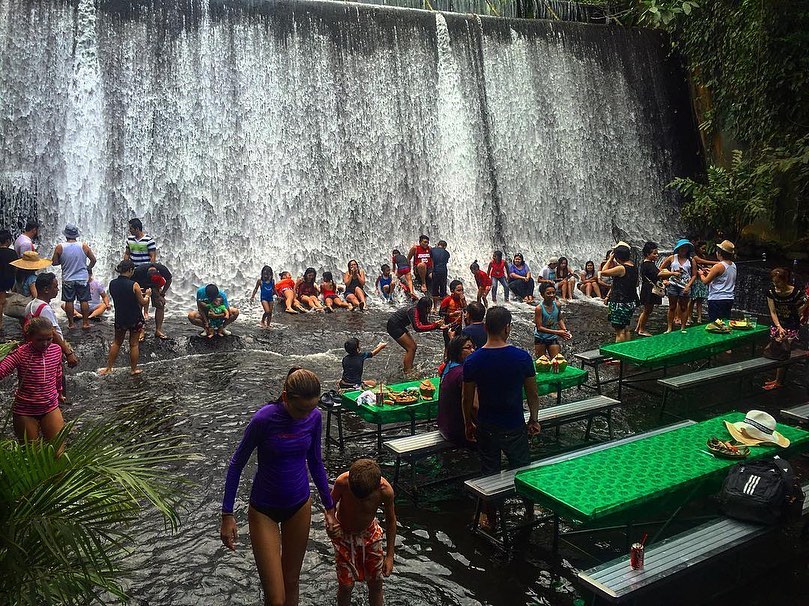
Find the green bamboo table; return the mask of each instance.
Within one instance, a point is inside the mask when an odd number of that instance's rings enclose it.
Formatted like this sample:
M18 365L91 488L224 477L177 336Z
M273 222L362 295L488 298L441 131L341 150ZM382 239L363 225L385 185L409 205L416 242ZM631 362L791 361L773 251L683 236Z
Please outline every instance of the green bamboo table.
M546 372L536 373L536 379L538 394L541 396L547 395L555 391L557 405L561 404L561 398L562 390L582 385L587 381L588 375L588 371L568 365L563 372L556 373Z
M695 424L558 463L521 472L515 476L515 486L518 493L554 511L556 532L555 543L558 539L558 518L563 517L586 525L604 519L635 520L644 509L652 510L655 503L670 497L689 500L717 490L729 470L737 461L716 458L707 450L706 443L713 435L722 439L729 435L722 421L738 422L744 419L744 413L732 412ZM776 429L791 441L789 451L800 450L809 446L809 432L779 423ZM750 460L785 453L785 449L774 446L751 447Z
M752 345L754 351L756 339L768 332L769 327L760 325L748 330L733 330L729 333L721 334L707 331L704 324L687 328L685 332L676 331L619 343L604 344L600 348L600 354L619 360L618 397L620 401L623 385L631 386L624 375L625 363L649 370L653 370L709 358L721 352L748 344Z

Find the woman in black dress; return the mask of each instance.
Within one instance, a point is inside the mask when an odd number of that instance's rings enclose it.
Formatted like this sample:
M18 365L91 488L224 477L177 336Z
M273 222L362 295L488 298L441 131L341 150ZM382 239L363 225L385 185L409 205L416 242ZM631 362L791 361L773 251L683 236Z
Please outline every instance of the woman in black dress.
M659 280L678 274L667 270L660 270L656 263L659 256L657 242L646 242L642 250L644 260L640 267L640 276L641 281L640 302L643 308L639 317L635 332L640 336L652 336L646 329L646 323L655 305L662 304L662 297L654 294L653 287Z
M444 321L429 322L429 316L432 305L430 296L422 296L415 305L397 310L390 317L387 322L386 329L388 333L405 351L403 363L404 373L412 371L417 346L415 341L408 331L408 326L412 326L417 332L426 332L444 328Z

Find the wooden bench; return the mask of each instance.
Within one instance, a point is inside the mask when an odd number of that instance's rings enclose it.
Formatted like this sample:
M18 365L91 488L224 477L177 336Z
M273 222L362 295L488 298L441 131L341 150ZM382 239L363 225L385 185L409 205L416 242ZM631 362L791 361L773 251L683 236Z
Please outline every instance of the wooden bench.
M644 569L634 570L630 568L628 555L616 559L586 571L578 572L578 580L597 597L613 603L618 603L633 599L645 591L668 579L682 573L715 557L741 549L745 545L779 527L754 524L723 517L669 538L646 549ZM809 483L802 488L807 497L803 509L803 516L809 515Z
M538 421L544 428L555 427L558 439L560 425L587 419L587 424L584 436L585 442L590 437L593 421L597 416L606 419L610 439L614 438L611 414L612 409L620 405L620 401L604 396L598 396L593 398L540 409L538 413ZM407 493L415 500L417 493L417 485L415 475L415 463L420 459L448 450L458 448L455 444L444 439L438 431L404 437L384 442L384 448L395 455L395 465L393 483L394 491L399 493L399 482L402 459L406 460L411 468L411 480L410 489L403 488L401 492ZM529 414L526 410L525 417L527 423Z
M465 481L465 487L476 499L476 513L472 525L473 531L483 535L496 544L507 549L509 545L509 534L513 529L507 528L503 509L503 502L516 494L514 482L515 475L519 472L573 459L596 452L670 431L686 426L696 424L691 420L686 420L646 432L632 435L618 440L596 444L592 446L548 458L537 460L525 467L503 471L499 473ZM479 523L484 502L496 502L500 521L502 540L480 529Z
M587 366L592 366L595 378L595 387L592 386L585 383L581 386L596 390L599 395L602 393L601 389L602 383L600 379L599 368L601 364L605 362L606 358L601 354L599 348L578 353L574 353L574 358L579 360L580 366L583 370Z
M785 417L800 422L809 422L809 402L808 402L801 405L787 409L783 409L779 412Z
M658 379L657 383L663 387L663 397L660 412L661 419L664 414L670 392L687 390L716 380L720 380L758 373L789 365L807 359L807 351L798 350L793 352L788 360L778 361L762 357L753 358L744 361L706 369L675 376Z

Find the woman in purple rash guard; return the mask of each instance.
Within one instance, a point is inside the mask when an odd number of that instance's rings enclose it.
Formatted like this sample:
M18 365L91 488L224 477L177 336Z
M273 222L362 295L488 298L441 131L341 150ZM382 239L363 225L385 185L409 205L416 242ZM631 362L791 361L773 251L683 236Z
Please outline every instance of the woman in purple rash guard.
M320 396L320 381L312 371L293 368L288 374L279 400L265 405L252 418L230 462L226 480L220 534L223 545L235 551L237 528L233 510L241 472L254 450L258 449L258 467L253 480L248 517L251 542L263 589L265 605L297 606L299 599L299 576L308 541L311 519L311 502L308 469L318 490L325 512L325 522L328 530L337 526L333 503L321 451L321 415L316 406Z

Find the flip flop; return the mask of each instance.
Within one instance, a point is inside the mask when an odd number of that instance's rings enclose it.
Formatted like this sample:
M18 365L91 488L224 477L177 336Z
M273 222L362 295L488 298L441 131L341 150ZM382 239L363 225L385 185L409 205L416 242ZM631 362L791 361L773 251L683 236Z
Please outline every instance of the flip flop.
M774 390L779 389L784 386L773 382L767 382L769 383L765 383L762 387L763 390L771 391Z
M168 340L169 338L168 336L163 333L155 333L155 338L162 340Z

